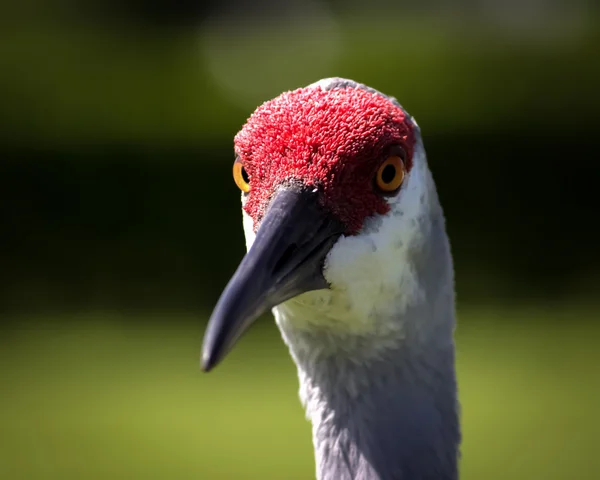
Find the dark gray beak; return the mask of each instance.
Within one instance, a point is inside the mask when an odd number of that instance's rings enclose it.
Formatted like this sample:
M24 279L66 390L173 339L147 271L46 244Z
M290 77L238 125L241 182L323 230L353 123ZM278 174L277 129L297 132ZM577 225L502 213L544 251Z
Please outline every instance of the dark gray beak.
M326 256L343 231L343 225L324 210L318 203L318 193L297 187L287 187L276 192L261 222L253 244L223 292L212 314L204 337L202 357L202 370L209 371L225 356L239 338L259 316L282 302L308 291L329 288L321 270Z

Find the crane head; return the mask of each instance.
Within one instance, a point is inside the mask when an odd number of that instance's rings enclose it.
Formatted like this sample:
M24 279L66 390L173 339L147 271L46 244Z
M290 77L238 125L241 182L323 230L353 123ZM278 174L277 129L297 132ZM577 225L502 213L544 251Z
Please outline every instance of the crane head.
M423 234L432 188L418 126L395 100L363 85L333 77L281 95L257 108L235 138L234 180L242 192L243 219L248 251L220 298L212 314L204 340L202 368L209 371L225 355L256 318L270 309L294 305L334 309L329 316L349 329L367 328L363 321L377 313L385 316L393 297L394 305L405 304L418 293L418 286L410 280L411 265L407 260L411 249Z

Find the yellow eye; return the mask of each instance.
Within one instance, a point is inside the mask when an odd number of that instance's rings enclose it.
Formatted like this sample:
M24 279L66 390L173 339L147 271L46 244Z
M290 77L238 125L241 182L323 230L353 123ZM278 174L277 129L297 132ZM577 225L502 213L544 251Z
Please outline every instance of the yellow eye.
M404 164L400 156L395 155L391 155L382 163L377 172L375 180L376 187L383 193L392 193L399 189L403 182L405 174Z
M247 193L250 191L250 187L249 178L247 173L242 163L239 159L236 159L233 166L233 175L235 183L242 192Z

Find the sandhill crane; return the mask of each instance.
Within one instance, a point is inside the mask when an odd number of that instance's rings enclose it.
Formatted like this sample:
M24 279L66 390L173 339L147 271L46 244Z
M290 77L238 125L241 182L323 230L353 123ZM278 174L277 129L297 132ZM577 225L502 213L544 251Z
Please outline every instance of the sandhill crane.
M215 307L204 338L202 366L206 372L216 365L256 318L271 308L299 372L300 396L312 425L318 480L453 480L458 478L457 460L460 440L453 337L455 325L453 264L442 210L428 165L418 125L394 99L355 81L331 77L295 91L286 92L258 107L235 138L234 178L242 193L243 223L248 251Z

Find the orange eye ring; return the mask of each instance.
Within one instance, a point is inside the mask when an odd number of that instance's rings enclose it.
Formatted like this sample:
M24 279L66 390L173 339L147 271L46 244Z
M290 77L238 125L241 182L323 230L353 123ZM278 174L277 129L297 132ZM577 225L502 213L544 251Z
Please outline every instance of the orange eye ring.
M375 179L375 185L383 194L388 194L396 192L402 184L405 176L405 171L404 164L401 157L396 155L390 155L381 165L378 170Z
M242 163L239 159L236 159L233 165L233 175L235 183L242 192L247 193L250 191L250 183L248 175Z

